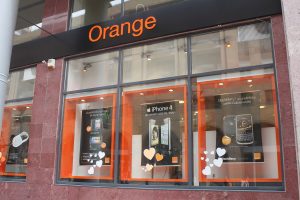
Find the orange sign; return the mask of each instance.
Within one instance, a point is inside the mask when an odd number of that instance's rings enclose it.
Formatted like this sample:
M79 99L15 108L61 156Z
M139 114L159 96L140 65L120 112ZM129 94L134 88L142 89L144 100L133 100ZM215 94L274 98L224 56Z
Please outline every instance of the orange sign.
M156 27L156 23L157 21L155 17L151 16L150 16L145 19L141 18L135 20L131 23L132 22L125 22L118 25L113 25L108 27L104 27L104 28L99 25L95 25L89 29L89 41L92 42L97 42L101 40L104 40L108 38L114 38L122 36L126 34L130 34L134 37L138 37L142 35L143 34L145 29L150 30L154 29Z

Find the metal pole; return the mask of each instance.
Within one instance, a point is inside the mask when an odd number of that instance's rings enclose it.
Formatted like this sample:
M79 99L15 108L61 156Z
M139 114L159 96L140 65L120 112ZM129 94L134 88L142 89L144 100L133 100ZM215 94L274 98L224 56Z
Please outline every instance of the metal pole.
M0 12L0 24L1 28L0 35L0 130L2 127L2 119L5 100L6 96L7 82L9 71L11 57L13 37L14 32L16 23L18 8L18 6L19 0L3 0L1 1ZM0 134L1 136L1 131Z

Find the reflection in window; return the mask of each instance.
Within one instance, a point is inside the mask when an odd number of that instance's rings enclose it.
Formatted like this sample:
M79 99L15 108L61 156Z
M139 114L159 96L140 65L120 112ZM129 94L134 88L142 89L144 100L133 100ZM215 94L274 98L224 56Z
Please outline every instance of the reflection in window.
M73 29L87 25L116 18L116 17L120 16L121 8L121 0L74 0L73 9L73 11L71 17L71 23L70 28Z
M178 39L150 45L146 45L132 48L124 50L123 82L130 82L161 78L173 76L184 75L187 73L187 50L186 39Z
M116 84L118 79L118 67L119 53L117 51L98 55L84 58L69 60L68 83L68 91L84 89L103 86L112 85Z
M264 22L260 23L243 26L237 28L224 30L212 33L193 36L192 39L193 73L198 73L231 68L235 68L249 66L253 66L265 64L269 64L273 62L271 40L271 35L269 29L269 23Z
M33 97L35 79L36 77L36 69L35 67L33 68L27 68L27 69L14 72L11 73L9 77L9 85L7 91L7 96L6 100L8 100L24 98Z
M125 15L129 15L134 14L140 12L146 11L151 9L159 7L176 3L184 1L187 1L185 0L150 0L152 1L146 0L125 0L125 6L124 4L125 10Z
M37 38L41 35L41 29L38 27L42 27L42 20L44 9L44 1L38 0L33 0L29 1L25 0L20 0L17 21L13 39L13 43L14 45L33 40Z

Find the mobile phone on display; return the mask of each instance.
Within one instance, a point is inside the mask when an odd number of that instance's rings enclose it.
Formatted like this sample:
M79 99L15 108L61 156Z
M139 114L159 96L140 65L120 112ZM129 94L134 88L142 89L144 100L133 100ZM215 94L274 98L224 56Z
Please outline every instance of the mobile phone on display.
M159 127L160 126L156 125L156 120L150 119L149 122L149 141L150 147L154 147L158 145L159 143Z
M242 115L237 115L236 118L236 143L239 144L243 145L248 144L253 144L254 140L253 126L253 122L252 115L250 114L244 114Z
M166 118L163 120L163 124L161 126L161 135L160 133L161 140L161 144L163 149L171 150L171 120L170 118Z

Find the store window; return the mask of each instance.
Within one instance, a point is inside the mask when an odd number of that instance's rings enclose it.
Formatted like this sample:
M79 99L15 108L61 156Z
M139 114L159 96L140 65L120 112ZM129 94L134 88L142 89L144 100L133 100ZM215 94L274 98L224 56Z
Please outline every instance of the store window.
M69 59L68 64L62 129L63 127L60 167L60 180L77 182L82 181L97 182L97 185L104 185L109 182L121 187L135 186L198 189L218 187L229 189L247 190L252 189L283 190L283 181L280 132L275 78L269 22L251 24L204 34L196 34L181 38L122 49L117 52L109 52L83 58Z
M194 105L194 142L194 149L198 149L194 153L194 163L197 163L199 167L195 168L194 172L197 176L196 185L225 186L231 187L236 186L242 187L265 186L282 186L282 173L281 168L279 122L277 112L276 87L273 69L267 70L251 71L232 73L206 77L196 78L193 81L197 87L194 91L193 95L198 101Z
M179 2L186 1L188 0L154 0L150 1L144 0L126 0L124 1L125 15L137 14L136 13L147 11L158 7L159 7L167 5L171 5Z
M121 166L121 179L122 183L138 182L141 184L157 184L158 182L172 184L185 184L188 180L187 141L187 89L185 81L179 80L174 82L160 83L149 85L140 85L128 88L124 88L123 94L122 117Z
M44 10L44 6L45 4L44 0L20 0L19 3L19 7L17 21L13 39L13 44L15 45L29 41L33 40L41 36L42 19Z
M32 100L34 87L35 75L35 68L29 68L27 69L11 73L7 95L7 99L4 110L1 133L0 134L0 179L5 178L25 179L26 175L26 170L28 162L28 155L27 157L30 134L30 125L32 113Z
M120 17L121 9L121 0L73 0L70 28L73 29L92 24L103 21L114 19L118 17Z

